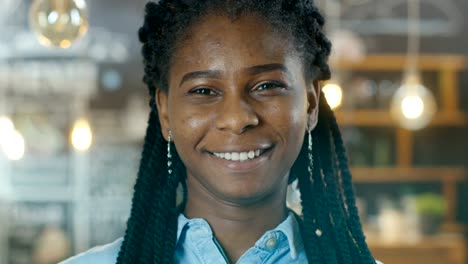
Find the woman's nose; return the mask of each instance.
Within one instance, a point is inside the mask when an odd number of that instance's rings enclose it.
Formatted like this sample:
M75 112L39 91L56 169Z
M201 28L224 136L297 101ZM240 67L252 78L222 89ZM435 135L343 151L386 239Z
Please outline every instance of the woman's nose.
M252 105L244 99L239 96L231 96L231 97L223 99L222 103L222 107L220 107L220 112L216 121L216 125L217 129L225 131L229 131L235 134L240 134L244 132L250 128L257 126L259 123L259 119Z

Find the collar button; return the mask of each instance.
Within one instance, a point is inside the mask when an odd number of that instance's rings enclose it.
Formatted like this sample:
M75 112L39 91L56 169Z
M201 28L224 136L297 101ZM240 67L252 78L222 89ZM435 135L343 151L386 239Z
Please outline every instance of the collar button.
M273 237L269 239L268 239L266 243L266 247L270 249L272 249L276 246L277 242L277 239Z

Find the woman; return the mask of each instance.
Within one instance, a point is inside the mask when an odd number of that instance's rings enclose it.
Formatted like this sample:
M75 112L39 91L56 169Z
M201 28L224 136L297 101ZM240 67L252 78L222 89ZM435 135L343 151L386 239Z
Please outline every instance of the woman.
M139 33L145 65L144 80L149 89L151 112L129 220L124 238L103 247L94 249L70 260L66 263L324 263L376 263L367 246L358 217L349 170L341 137L333 114L320 92L319 82L331 77L327 61L331 46L323 31L324 20L312 1L275 0L205 1L164 0L147 4L145 22ZM301 195L302 216L298 216L286 207L286 186L297 179ZM180 183L184 189L183 201L176 205L176 190Z

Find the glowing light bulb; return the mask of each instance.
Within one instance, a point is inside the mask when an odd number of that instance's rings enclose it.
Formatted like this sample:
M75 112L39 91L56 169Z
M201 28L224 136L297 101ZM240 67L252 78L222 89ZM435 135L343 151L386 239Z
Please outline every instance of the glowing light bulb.
M87 151L90 147L92 143L92 132L89 124L86 120L80 119L75 122L71 135L71 141L74 148L79 151Z
M331 109L335 109L341 105L342 101L342 91L341 87L337 84L333 83L327 83L322 89L322 90L329 105Z
M88 14L86 4L84 0L34 0L30 9L29 20L31 28L38 38L40 43L45 46L53 46L63 48L67 48L71 46L72 42L86 33L88 29Z
M418 130L428 125L436 111L436 105L435 100L431 92L419 82L417 78L408 78L405 82L396 92L393 97L391 105L391 113L394 119L404 128L412 130Z
M424 111L424 103L420 97L418 96L407 96L402 100L401 104L402 110L402 114L408 119L416 119L422 115Z
M23 157L25 153L25 141L23 137L18 131L14 130L13 131L13 132L8 134L6 138L3 138L6 140L2 140L1 145L2 150L6 156L9 160L17 161L23 158Z
M24 156L25 146L24 139L22 135L17 131L16 131L13 123L10 118L3 115L0 119L0 147L2 151L8 159L13 160L20 160Z
M5 116L1 116L0 119L0 144L2 144L14 131L14 125L10 118L9 118Z

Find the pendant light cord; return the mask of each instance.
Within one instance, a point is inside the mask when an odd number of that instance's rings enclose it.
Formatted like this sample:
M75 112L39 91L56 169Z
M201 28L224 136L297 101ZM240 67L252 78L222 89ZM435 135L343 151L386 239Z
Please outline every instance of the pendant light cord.
M407 67L406 71L407 77L415 78L419 78L419 69L418 65L419 61L420 35L420 0L408 0L408 28L407 51Z

